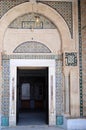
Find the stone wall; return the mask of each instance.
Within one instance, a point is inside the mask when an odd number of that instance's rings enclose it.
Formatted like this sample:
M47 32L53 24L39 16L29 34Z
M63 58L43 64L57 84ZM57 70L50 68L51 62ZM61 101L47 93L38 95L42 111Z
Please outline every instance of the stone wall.
M82 92L83 96L83 116L86 116L86 0L81 0L81 28L82 38L81 36L82 40L82 84L83 88Z
M61 1L55 1L57 0L53 1L54 0L47 1L45 0L41 1L43 0L38 0L38 2L42 2L42 3L47 5L51 7L59 13L63 18L67 24L70 31L71 36L73 39L73 23L72 14L73 16L72 11L72 2L66 1L67 0ZM12 8L16 6L25 2L29 2L29 0L0 0L0 4L2 8L0 8L0 18L8 11Z
M12 59L55 59L56 63L56 111L57 125L62 125L63 121L62 123L63 114L67 114L71 116L72 118L72 116L76 117L74 114L75 110L79 111L79 98L75 101L74 100L77 94L77 98L79 96L78 89L79 85L78 84L78 76L74 74L78 74L78 61L76 63L75 56L78 60L78 36L77 34L78 32L78 28L77 7L77 1L72 2L68 0L56 1L39 1L39 4L34 6L35 8L39 7L40 16L41 14L46 17L52 22L48 25L52 25L55 24L56 29L50 29L51 27L47 29L38 29L34 31L28 29L14 28L14 23L16 18L18 18L24 14L30 13L32 10L31 5L32 5L29 1L28 4L23 2L27 2L27 0L15 0L15 2L11 0L1 0L0 2L2 9L1 7L0 14L1 20L0 27L2 28L0 32L0 37L1 35L0 41L3 52L3 55L4 53L6 57L2 56L2 64L3 72L2 70L3 76L3 85L2 110L2 115L3 113L2 120L2 126L5 126L4 121L5 120L9 118L8 112L9 107L5 108L4 103L9 106L8 97L6 100L4 97L6 90L10 91L9 90L9 73L7 77L6 78L5 71L10 68L9 67L9 60ZM37 54L39 55L29 55L13 54L14 49L23 43L27 41L34 41L32 40L37 41L43 43L50 49L53 54L51 55L47 55L46 53L43 55ZM72 95L70 101L71 105L72 106L73 104L73 111L71 106L69 107L69 99L67 96L71 96L69 94L69 73L71 69L74 67L72 74L71 72L72 81L71 85ZM66 88L66 94L67 92L66 99L66 103L67 109L66 113L65 113L64 108L65 103L63 97L64 99L64 94L63 89ZM67 74L65 84L63 82L63 72L64 74L67 70ZM61 53L61 55L63 51L63 58L58 59L58 54ZM67 61L65 66L63 62L66 60ZM66 55L68 52L68 55L64 56L64 52ZM73 112L70 113L69 109ZM76 109L76 105L78 106L77 109ZM21 4L24 3L23 5L18 5ZM12 9L11 10L12 7L16 7ZM73 92L77 93L75 94L75 96ZM74 101L74 102L71 103L71 101ZM76 77L72 76L75 75ZM77 118L79 114L78 112L78 114ZM9 11L8 13L6 12ZM77 77L77 82L76 80ZM61 118L61 123L60 121Z

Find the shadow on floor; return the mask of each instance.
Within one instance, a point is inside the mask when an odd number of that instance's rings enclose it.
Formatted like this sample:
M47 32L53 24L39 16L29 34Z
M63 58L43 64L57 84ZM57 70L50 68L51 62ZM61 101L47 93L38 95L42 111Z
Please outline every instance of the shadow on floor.
M23 112L19 114L19 120L17 125L19 126L22 125L46 125L46 119L45 112Z

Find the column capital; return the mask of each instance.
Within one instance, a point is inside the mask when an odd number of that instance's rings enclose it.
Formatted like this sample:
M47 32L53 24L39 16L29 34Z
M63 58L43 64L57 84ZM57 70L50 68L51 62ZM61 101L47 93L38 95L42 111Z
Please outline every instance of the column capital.
M63 72L64 76L69 76L70 71L69 68L63 68Z

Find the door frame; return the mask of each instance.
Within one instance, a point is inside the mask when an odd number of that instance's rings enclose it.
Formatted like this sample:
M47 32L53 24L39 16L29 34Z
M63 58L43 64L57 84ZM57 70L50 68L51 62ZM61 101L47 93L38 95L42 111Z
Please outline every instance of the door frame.
M55 97L56 93L55 95L56 90L55 73L55 60L53 59L10 59L10 96L9 111L9 126L16 126L16 113L17 97L17 68L20 67L48 67L48 93L48 107L49 111L48 109L49 114L48 112L49 118L48 116L49 120L49 125L56 125L56 105L55 107L56 101L56 95Z
M22 90L22 85L24 82L24 80L21 81L20 78L21 80L21 76L23 80L25 76L28 77L29 77L27 82L27 80L25 80L25 83L29 83L30 85L30 90L31 90L31 87L32 86L34 85L31 85L32 84L32 81L30 83L30 80L34 78L34 77L38 77L37 78L37 82L34 82L33 84L36 83L34 86L35 87L39 85L42 87L42 94L44 103L43 101L42 103L43 107L44 108L39 110L41 110L41 113L44 109L45 119L44 117L45 124L48 124L48 67L39 67L41 68L37 67L33 67L29 68L31 67L26 68L28 67L21 68L23 67L18 67L17 70L17 98L16 96L17 100L17 110L16 108L17 114L16 113L17 121L17 125L19 121L20 122L19 112L20 114L22 111L22 105L18 105L23 103L21 103L22 101L21 102L22 98L21 100ZM31 110L30 105L30 103L31 99L27 99L27 101L28 103L29 101L28 108L26 109ZM32 74L30 71L34 71L34 70L36 71L35 74L35 76L34 76L33 72ZM32 109L35 113L35 105ZM42 83L41 80L38 78L42 78L43 79ZM39 72L40 69L40 74L42 74L44 75L40 75L38 74ZM23 75L22 71L24 71L24 73ZM28 73L27 75L24 74L26 73ZM30 92L31 95L31 91L28 92ZM41 72L42 69L42 73ZM34 100L33 98L32 100ZM30 73L29 75L29 73L30 72Z

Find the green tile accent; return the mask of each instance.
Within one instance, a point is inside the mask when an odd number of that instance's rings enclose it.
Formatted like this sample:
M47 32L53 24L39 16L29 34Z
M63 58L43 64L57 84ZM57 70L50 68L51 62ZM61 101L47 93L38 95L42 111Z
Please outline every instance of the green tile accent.
M9 126L9 118L7 117L2 117L1 120L1 126Z
M63 125L63 116L57 116L56 119L56 125Z

